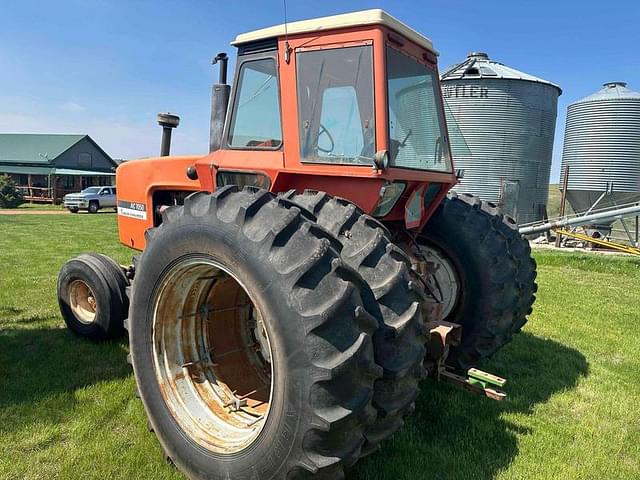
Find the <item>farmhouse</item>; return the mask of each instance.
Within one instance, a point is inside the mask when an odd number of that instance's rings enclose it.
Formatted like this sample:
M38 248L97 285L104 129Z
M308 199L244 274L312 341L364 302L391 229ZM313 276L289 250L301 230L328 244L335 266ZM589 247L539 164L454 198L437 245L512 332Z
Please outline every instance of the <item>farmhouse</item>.
M22 191L27 201L38 202L59 203L64 195L94 185L112 185L117 164L96 142L87 135L49 134L0 134L0 175L7 174L11 176Z

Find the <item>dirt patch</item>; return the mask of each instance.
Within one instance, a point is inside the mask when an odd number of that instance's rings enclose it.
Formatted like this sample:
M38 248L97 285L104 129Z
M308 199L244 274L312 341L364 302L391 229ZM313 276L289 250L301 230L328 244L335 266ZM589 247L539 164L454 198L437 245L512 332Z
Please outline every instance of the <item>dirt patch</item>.
M70 214L69 210L43 210L21 209L0 209L0 215L61 215Z

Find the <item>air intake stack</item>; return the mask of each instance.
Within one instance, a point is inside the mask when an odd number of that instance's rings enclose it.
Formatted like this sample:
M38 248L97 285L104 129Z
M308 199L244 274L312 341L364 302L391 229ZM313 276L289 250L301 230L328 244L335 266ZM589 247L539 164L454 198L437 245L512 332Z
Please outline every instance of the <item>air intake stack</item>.
M223 52L217 55L213 60L213 64L220 63L219 78L219 82L212 87L211 119L210 130L210 153L221 148L223 132L226 118L230 94L230 85L227 84L227 73L228 55Z
M158 124L162 127L163 131L162 136L160 156L169 156L170 154L171 138L173 129L178 127L180 119L179 116L168 113L158 113L157 118Z

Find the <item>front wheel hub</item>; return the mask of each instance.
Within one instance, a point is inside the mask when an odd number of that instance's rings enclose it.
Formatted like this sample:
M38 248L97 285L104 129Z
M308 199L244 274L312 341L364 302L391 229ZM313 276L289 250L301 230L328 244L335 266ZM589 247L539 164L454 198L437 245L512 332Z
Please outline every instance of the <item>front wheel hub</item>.
M77 279L73 281L69 287L69 305L76 316L82 323L89 324L93 322L96 318L97 306L95 295L89 286L82 280Z

